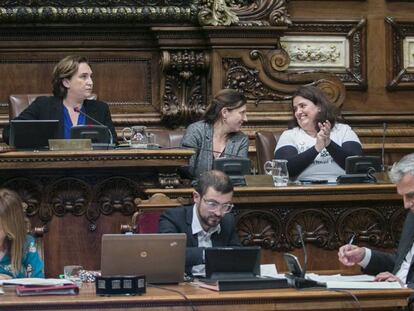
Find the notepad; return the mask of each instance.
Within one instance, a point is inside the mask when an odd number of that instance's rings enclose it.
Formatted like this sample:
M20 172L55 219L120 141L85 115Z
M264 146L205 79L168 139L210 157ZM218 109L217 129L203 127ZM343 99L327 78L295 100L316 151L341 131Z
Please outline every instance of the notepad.
M403 288L399 282L356 282L336 281L327 281L326 284L327 288L332 289L399 289Z

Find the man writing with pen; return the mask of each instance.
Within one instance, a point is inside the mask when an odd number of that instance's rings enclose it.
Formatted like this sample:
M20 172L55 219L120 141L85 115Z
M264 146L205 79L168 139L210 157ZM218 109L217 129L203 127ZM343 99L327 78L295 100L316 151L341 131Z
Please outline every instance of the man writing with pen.
M414 154L409 154L402 158L398 163L394 164L389 174L391 181L396 184L398 193L403 197L404 204L404 208L410 210L405 220L398 248L395 253L388 253L352 245L352 241L340 248L338 254L340 262L347 266L351 266L357 264L363 268L364 273L376 275L376 281L398 281L402 284L407 284L408 287L414 288L414 264L413 260L414 250L414 160Z

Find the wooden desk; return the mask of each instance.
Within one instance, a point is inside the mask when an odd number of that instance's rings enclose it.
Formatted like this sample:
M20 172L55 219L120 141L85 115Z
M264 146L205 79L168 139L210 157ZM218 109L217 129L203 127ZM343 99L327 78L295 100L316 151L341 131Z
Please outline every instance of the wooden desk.
M186 149L147 150L143 149L117 150L69 151L51 151L29 152L15 151L0 153L0 186L16 190L27 205L26 213L35 227L45 227L49 232L44 236L46 269L48 275L55 276L61 273L64 265L80 263L88 269L99 269L101 237L103 233L120 233L120 225L129 223L132 215L136 210L134 202L135 198L144 196L142 190L148 187L159 187L163 184L177 184L177 168L188 163L193 151Z
M395 185L386 183L376 184L328 185L291 185L287 187L239 187L235 189L234 197L236 221L240 239L244 245L254 245L263 247L262 260L267 263L276 263L279 269L287 270L283 258L283 252L292 252L303 260L303 254L296 226L297 223L302 226L308 250L308 268L314 270L341 270L345 268L339 264L337 257L337 249L348 241L352 235L356 233L355 244L391 251L398 243L406 213L402 205L402 199L397 193ZM150 196L156 193L163 193L171 198L187 199L190 203L192 189L146 189L145 192Z
M32 170L43 169L62 169L120 167L154 166L159 167L175 167L188 164L189 158L193 155L194 151L187 149L117 149L115 150L70 151L11 151L0 154L0 170L17 170L28 169Z
M17 297L11 289L7 290L5 295L1 297L0 310L39 310L46 309L73 310L77 309L88 310L118 310L126 308L130 310L142 310L149 307L153 310L193 310L208 310L298 310L316 310L358 310L358 305L348 293L317 290L304 290L300 291L293 289L259 290L218 293L198 288L188 284L181 284L177 286L165 286L166 289L177 290L185 295L187 299L177 293L157 288L148 288L146 294L141 296L119 296L105 297L95 296L94 285L86 284L81 290L79 296L49 296ZM362 310L397 310L407 305L407 298L413 292L409 288L399 290L356 290L351 292L357 297Z

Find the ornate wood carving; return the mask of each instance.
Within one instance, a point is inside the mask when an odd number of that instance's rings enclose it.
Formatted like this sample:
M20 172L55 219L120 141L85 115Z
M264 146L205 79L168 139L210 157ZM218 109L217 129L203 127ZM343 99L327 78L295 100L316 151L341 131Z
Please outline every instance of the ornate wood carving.
M297 208L287 207L272 209L236 210L237 226L241 241L246 245L255 245L274 250L283 251L301 247L296 226L298 223L302 228L305 242L327 250L337 249L341 245L347 243L352 235L355 234L357 243L362 243L373 247L392 248L398 244L402 223L405 218L405 212L401 206L387 205L378 205L374 207L358 206L346 207L339 204L332 204L336 208L332 208L323 203L321 208L317 209L310 207Z
M149 4L148 1L133 0L91 1L82 0L64 1L55 0L17 1L12 0L10 1L2 1L0 9L0 23L15 23L13 22L25 23L109 23L177 23L190 22L195 23L197 20L198 8L195 1L176 0L152 1Z
M414 69L409 70L404 64L404 57L409 58L409 55L404 55L403 46L403 41L409 36L414 37L414 21L401 21L391 17L386 17L385 20L386 24L387 36L385 41L387 45L387 88L389 91L402 90L414 90Z
M187 23L195 24L198 20L199 25L225 26L239 23L245 25L271 25L276 26L289 25L290 21L287 13L286 0L175 0L153 1L129 0L95 1L75 0L71 1L47 0L25 1L19 0L17 1L2 1L0 9L0 23L12 23L17 21L21 23L80 23L84 22L91 23Z
M345 91L343 85L336 76L326 73L293 73L281 72L279 68L284 68L288 60L283 50L273 50L266 53L258 50L252 50L250 53L251 60L257 60L256 65L247 64L240 58L233 58L227 57L222 59L223 65L225 72L225 87L237 89L245 93L246 97L257 105L261 102L286 102L291 100L291 96L300 85L308 84L317 86L322 89L337 106L341 106L345 97ZM262 81L269 81L270 78L272 83Z
M162 69L165 74L165 83L163 92L162 119L168 126L173 127L180 125L187 124L199 119L205 110L207 90L207 72L210 65L209 55L201 51L194 51L184 50L182 51L164 51L162 55Z
M338 78L344 83L347 89L356 89L365 90L367 87L366 58L367 58L366 53L367 38L366 33L366 19L356 20L343 20L331 21L325 20L319 21L298 19L294 19L292 24L285 33L285 35L298 35L302 36L311 35L321 35L342 36L346 37L349 43L349 67L344 71L333 71Z

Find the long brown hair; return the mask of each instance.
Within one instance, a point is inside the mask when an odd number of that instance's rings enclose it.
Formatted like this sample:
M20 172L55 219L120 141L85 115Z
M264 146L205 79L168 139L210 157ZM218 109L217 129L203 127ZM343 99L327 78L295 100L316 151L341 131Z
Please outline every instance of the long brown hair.
M292 99L292 106L293 104L293 99L299 96L311 101L314 105L319 106L320 110L315 121L315 129L319 132L318 122L324 123L327 119L331 124L332 129L333 128L338 118L338 111L336 107L331 103L322 90L317 87L313 86L302 86L293 94ZM299 125L296 119L294 109L293 111L293 119L289 125L289 128L300 126Z
M11 259L11 265L13 272L17 274L22 268L22 261L23 257L27 231L27 224L23 209L23 204L18 194L13 191L4 188L0 190L0 219L1 225L6 236L3 245L5 248Z

